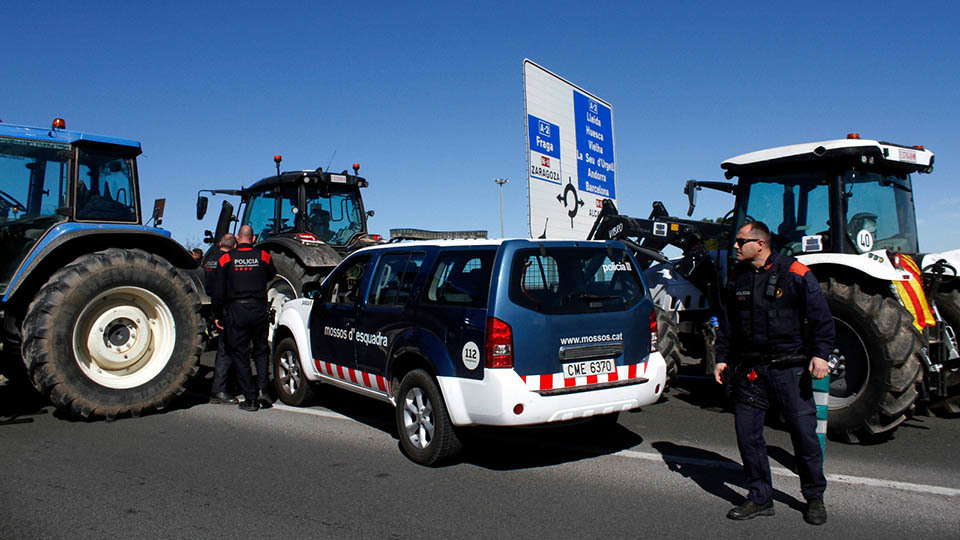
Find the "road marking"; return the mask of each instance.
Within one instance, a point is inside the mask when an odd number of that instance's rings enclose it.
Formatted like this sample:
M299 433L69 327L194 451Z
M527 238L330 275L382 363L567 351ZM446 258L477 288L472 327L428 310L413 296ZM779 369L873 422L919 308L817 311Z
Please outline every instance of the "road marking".
M294 407L279 403L275 403L272 408L290 412L321 417L326 418L345 419L349 420L350 418L344 415L330 411L320 410L312 408L302 408Z
M895 481L876 478L837 474L826 474L827 482L833 482L874 487L880 487L905 491L954 497L960 496L960 489L946 487ZM628 450L623 450L612 455L655 462L670 462L723 469L740 470L741 466L737 463L684 457ZM794 472L782 467L771 467L771 473L780 476L797 476Z
M960 489L931 485L902 482L876 478L837 474L826 474L828 482L884 488L928 494L956 497L960 496ZM742 470L741 464L731 461L722 461L702 459L628 450L622 450L611 455L647 461L664 463L668 462L731 470ZM353 420L349 417L330 411L320 410L312 408L299 408L277 403L273 407L280 410L326 418ZM780 476L797 476L794 472L782 467L771 467L771 473Z

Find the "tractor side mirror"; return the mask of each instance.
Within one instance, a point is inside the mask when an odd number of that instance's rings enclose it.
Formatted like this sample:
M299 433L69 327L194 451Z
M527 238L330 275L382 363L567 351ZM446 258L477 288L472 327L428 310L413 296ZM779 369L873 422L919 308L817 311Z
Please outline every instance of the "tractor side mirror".
M212 244L214 243L213 232L209 230L205 230L204 232L204 236L203 243L208 244Z
M207 210L208 206L208 198L205 196L198 196L197 203L197 219L202 220Z
M684 193L688 196L689 208L688 206L687 217L691 216L693 212L696 205L696 194L701 188L697 185L697 181L693 179L687 181L684 189Z
M156 199L155 202L152 215L152 220L154 224L154 227L159 227L162 223L162 218L164 213L165 205L165 199Z
M366 215L369 217L373 217L375 214L376 213L372 210L368 211L367 210Z

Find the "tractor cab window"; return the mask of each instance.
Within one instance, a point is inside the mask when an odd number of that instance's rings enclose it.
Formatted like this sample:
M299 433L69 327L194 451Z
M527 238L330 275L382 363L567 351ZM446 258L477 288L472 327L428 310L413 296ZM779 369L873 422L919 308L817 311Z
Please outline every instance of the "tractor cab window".
M906 175L900 176L886 176L880 173L870 172L848 171L844 177L845 234L847 242L859 253L885 249L896 252L915 253L919 252L910 176Z
M255 193L251 195L246 205L242 221L242 225L247 225L251 226L257 240L271 236L276 233L276 203L277 195L276 190L271 189L270 191Z
M794 255L806 252L827 251L830 245L829 230L829 180L826 174L801 174L767 178L760 178L750 183L749 200L746 209L746 221L761 221L768 226L773 236L774 248L785 254Z
M362 210L360 205L358 191L346 189L338 189L334 186L320 185L311 185L306 188L306 200L305 217L306 229L324 242L335 245L346 245L355 234L363 232Z
M284 186L280 188L281 194L280 198L281 202L279 229L278 233L293 232L295 229L297 220L299 217L299 189L297 185L291 186Z
M22 261L48 229L68 218L56 213L57 209L69 206L69 190L73 150L70 145L65 144L15 139L0 139L0 252L5 253L0 263L0 292L5 289Z
M113 154L98 152L86 152L80 149L79 155L78 184L76 194L75 215L78 220L88 220L114 222L137 222L137 194L135 190L135 172L133 159Z

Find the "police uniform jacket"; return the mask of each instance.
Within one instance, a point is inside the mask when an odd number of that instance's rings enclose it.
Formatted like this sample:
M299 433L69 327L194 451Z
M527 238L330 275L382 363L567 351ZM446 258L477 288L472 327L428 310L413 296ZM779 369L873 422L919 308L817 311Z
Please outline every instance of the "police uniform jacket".
M211 296L213 311L220 317L226 305L233 301L242 300L250 300L267 302L267 284L276 274L276 270L272 262L270 253L249 244L240 243L232 250L221 255L217 261L217 276L214 292Z
M738 263L731 272L725 292L724 307L716 342L716 362L735 364L739 361L776 364L782 357L804 355L806 364L813 355L825 360L834 348L834 322L817 281L809 268L791 257L772 252L762 268L756 269L749 263Z

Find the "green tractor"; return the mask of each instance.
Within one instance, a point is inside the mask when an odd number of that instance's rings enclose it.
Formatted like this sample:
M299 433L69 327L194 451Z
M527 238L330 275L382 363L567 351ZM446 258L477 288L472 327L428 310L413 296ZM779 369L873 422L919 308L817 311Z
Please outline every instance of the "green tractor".
M234 189L200 190L197 202L197 220L204 219L209 202L203 193L239 197L238 215L234 214L234 205L226 200L222 203L215 230L206 232L205 242L212 245L203 258L203 266L209 270L215 263L218 251L217 245L224 233L233 232L242 224L253 227L256 245L270 252L278 275L268 286L268 299L277 314L284 302L294 298L313 295L322 279L341 261L349 250L380 242L379 235L368 235L367 220L374 212L364 210L360 189L368 186L367 180L358 176L359 165L353 164L353 174L326 172L320 169L280 173L281 156L274 156L278 174L263 179L246 188Z

